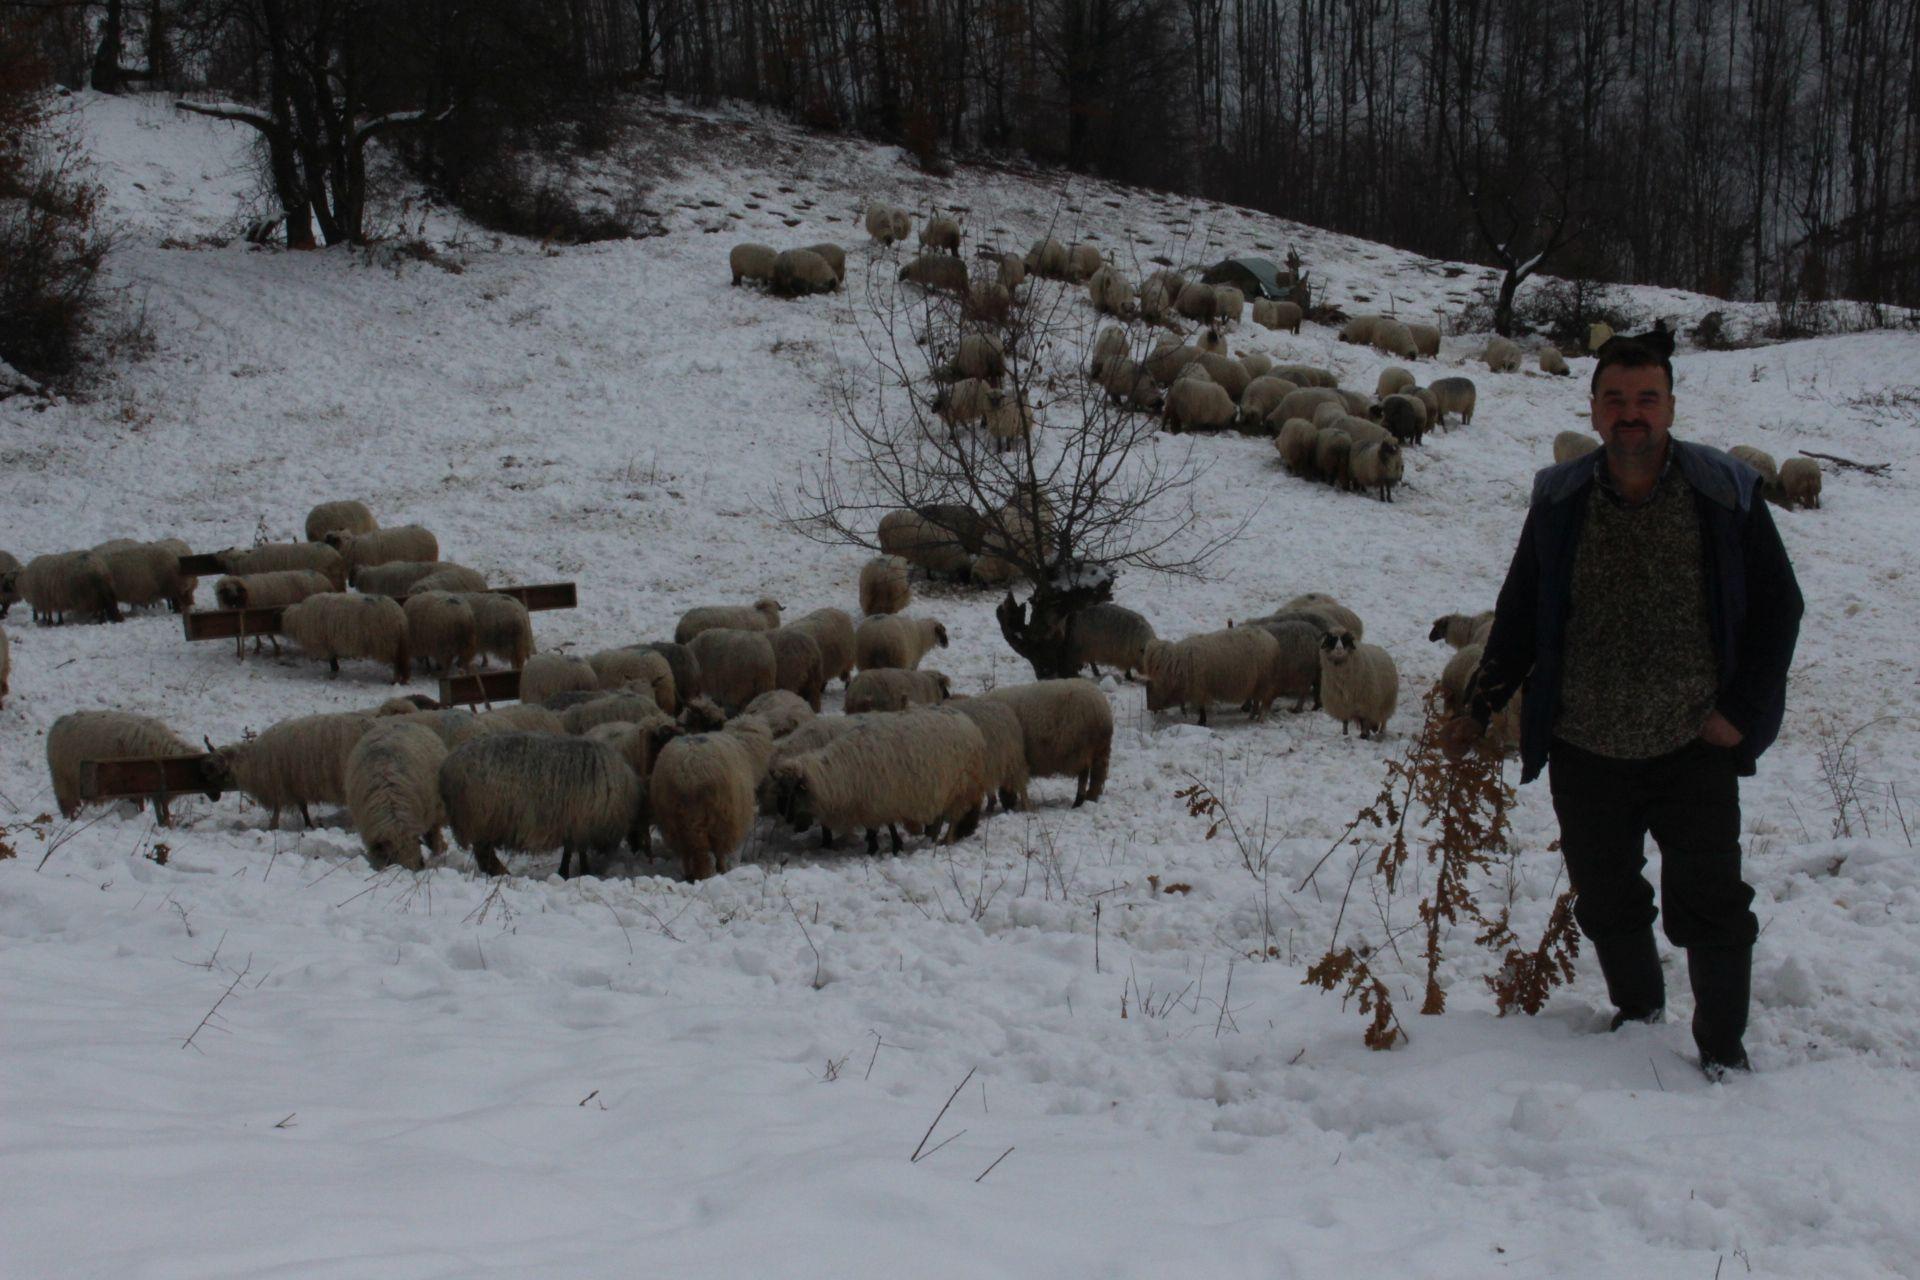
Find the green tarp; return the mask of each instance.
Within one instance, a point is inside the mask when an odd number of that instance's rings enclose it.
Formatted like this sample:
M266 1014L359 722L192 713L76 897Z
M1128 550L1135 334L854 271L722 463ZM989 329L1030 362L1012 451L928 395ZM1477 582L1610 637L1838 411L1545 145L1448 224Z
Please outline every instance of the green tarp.
M1292 274L1266 258L1244 256L1225 259L1207 270L1202 277L1203 283L1233 285L1249 296L1277 300L1287 300L1292 284Z

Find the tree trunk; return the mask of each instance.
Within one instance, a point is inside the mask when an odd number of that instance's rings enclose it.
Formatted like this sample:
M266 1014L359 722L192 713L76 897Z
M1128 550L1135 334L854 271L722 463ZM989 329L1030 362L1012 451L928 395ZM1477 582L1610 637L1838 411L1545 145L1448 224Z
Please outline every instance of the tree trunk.
M1494 311L1493 324L1495 331L1501 336L1511 338L1513 329L1513 311L1517 290L1524 278L1516 267L1509 267L1504 275Z
M92 67L90 83L95 92L118 93L122 87L123 23L122 0L108 0L101 25L99 42Z
M1010 646L1032 666L1036 679L1066 678L1078 674L1079 666L1073 656L1073 619L1082 609L1111 600L1112 580L1104 577L1094 585L1063 590L1041 587L1027 602L1017 602L1010 592L995 610L1003 635Z

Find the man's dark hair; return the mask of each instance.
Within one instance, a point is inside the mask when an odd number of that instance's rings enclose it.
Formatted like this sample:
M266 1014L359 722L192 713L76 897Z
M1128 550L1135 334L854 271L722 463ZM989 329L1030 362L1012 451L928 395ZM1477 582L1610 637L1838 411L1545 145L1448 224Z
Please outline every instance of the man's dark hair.
M1589 394L1596 394L1602 372L1613 367L1642 368L1657 367L1665 372L1669 393L1673 387L1673 370L1669 357L1636 339L1616 336L1610 339L1599 348Z

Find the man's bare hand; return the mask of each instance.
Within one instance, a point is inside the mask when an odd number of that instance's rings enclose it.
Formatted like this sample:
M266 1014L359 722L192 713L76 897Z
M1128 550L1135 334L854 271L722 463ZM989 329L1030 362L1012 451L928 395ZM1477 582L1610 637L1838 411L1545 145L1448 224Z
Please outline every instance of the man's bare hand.
M1471 716L1454 716L1443 726L1440 736L1440 745L1443 752L1450 761L1458 762L1464 759L1484 737L1484 730Z
M1717 711L1710 713L1699 733L1700 738L1715 747L1730 748L1738 746L1743 741L1743 734Z

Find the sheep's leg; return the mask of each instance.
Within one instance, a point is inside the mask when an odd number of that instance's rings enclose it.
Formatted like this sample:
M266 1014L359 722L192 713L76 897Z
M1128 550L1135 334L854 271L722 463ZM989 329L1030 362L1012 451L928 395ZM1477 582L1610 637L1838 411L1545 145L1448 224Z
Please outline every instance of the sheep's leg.
M831 849L835 848L835 839L831 829L823 825L821 831L820 847L827 849Z
M569 843L563 844L562 854L557 873L562 880L571 878L570 874L574 853L573 846Z
M970 836L977 830L982 816L982 806L976 803L964 813L957 823L950 826L946 843L950 844Z
M434 857L444 857L446 850L445 838L442 829L436 826L427 832L424 837L424 845Z
M1076 793L1072 808L1082 807L1086 800L1089 778L1089 771L1082 771L1076 775Z
M1092 674L1092 678L1097 681L1102 677L1096 662L1089 661L1088 665Z
M868 828L866 834L866 843L867 853L871 856L877 856L879 851L878 830L874 828Z
M888 829L891 845L891 852L897 856L902 850L902 840L897 826L893 824L888 824Z
M154 797L153 806L157 824L162 828L169 828L171 824L167 797Z
M477 866L482 873L488 876L503 876L507 874L507 869L491 845L476 844L473 849L474 858Z
M1203 703L1199 708L1197 718L1197 725L1204 727L1207 725L1207 706Z
M337 676L339 672L339 661L337 657L330 657L329 662L331 674Z

